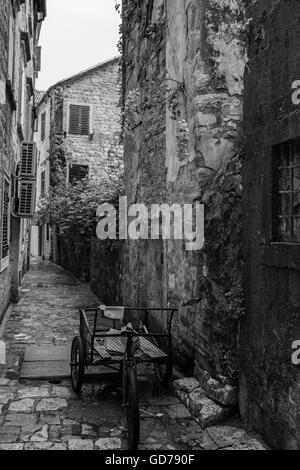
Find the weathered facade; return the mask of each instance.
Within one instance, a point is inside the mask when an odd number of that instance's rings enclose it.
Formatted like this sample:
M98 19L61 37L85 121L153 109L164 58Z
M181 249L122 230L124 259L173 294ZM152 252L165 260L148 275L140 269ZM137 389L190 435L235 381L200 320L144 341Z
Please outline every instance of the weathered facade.
M244 214L246 315L242 321L241 348L240 411L250 426L262 432L272 447L280 449L300 449L300 367L292 363L292 343L300 338L300 232L299 228L300 176L299 138L300 134L299 81L299 64L300 60L299 45L299 28L300 6L297 0L289 0L284 2L273 0L266 6L264 1L249 2L248 15L251 20L249 61L245 76L245 103L246 159L244 169Z
M125 303L149 305L179 305L192 299L187 307L181 307L174 331L176 362L185 372L196 375L205 389L204 378L209 382L210 376L222 383L240 384L240 412L246 424L262 434L273 449L299 449L299 410L300 388L299 367L292 363L292 343L300 339L299 304L299 166L299 127L300 79L298 75L299 7L296 1L274 1L266 7L265 1L185 0L142 0L138 2L123 1L125 175L129 203L189 203L202 198L207 179L222 174L229 161L241 195L243 191L243 207L237 205L236 225L242 224L242 209L243 215L244 237L223 221L231 212L216 215L221 224L211 225L211 219L207 220L206 232L210 237L202 251L187 252L182 241L145 240L127 241L124 256L123 294ZM244 279L243 287L240 275L230 278L231 284L224 296L224 263L226 258L237 260ZM218 232L215 237L210 226L228 231L229 237L236 237L230 250ZM243 126L243 106L245 111L246 159L242 150L245 136ZM223 210L224 201L219 193L215 201ZM218 297L223 297L224 312L219 312ZM214 267L207 257L208 245L216 249L210 251ZM227 207L236 202L231 192ZM232 292L240 289L240 294L233 299ZM244 86L247 94L243 103Z
M43 95L38 106L38 125L35 135L39 157L37 201L47 196L52 185L51 176L57 164L57 153L60 146L62 155L66 162L68 184L87 176L91 179L101 182L108 179L112 162L122 157L123 151L120 141L120 115L119 106L121 81L119 67L119 57L110 60L75 75L54 85ZM45 259L50 259L63 265L80 276L81 265L85 264L88 270L89 262L89 249L83 258L81 253L77 257L72 246L59 247L55 229L49 222L42 226L34 226L32 232L32 242L31 251L34 256L41 256Z
M14 204L15 198L16 176L20 159L20 147L23 142L32 140L35 116L34 111L34 98L33 94L36 75L39 69L39 51L37 47L42 22L46 14L46 2L42 0L1 0L0 5L0 318L10 301L17 301L21 293L20 287L23 274L27 267L29 233L30 221L14 216L16 209Z
M112 188L117 177L123 170L123 147L120 142L121 126L120 106L121 90L120 58L117 57L95 66L58 83L42 94L37 110L38 122L35 135L38 151L37 204L38 209L41 201L49 195L51 189L57 184L56 175L58 166L66 170L66 184L70 187L73 183L86 177L100 187ZM95 293L105 302L114 303L120 299L118 276L121 257L120 252L121 246L108 247L96 238L96 225L91 236L76 232L72 238L60 232L60 227L48 218L44 223L32 227L31 252L34 256L52 261L63 266L82 280L89 281Z
M246 60L242 29L244 14L242 2L207 1L201 2L191 0L145 1L123 3L124 27L125 149L125 177L127 184L126 192L130 203L179 203L184 204L193 203L201 190L201 181L203 177L222 170L234 155L239 142L242 113L243 75ZM126 303L152 305L180 305L185 301L200 297L200 279L205 271L205 261L200 251L187 251L184 241L141 240L128 242L125 251L123 290ZM181 307L175 330L175 348L177 363L193 372L195 367L205 368L213 375L228 375L221 359L230 354L236 358L238 321L223 322L210 318L204 313L199 302L190 307Z

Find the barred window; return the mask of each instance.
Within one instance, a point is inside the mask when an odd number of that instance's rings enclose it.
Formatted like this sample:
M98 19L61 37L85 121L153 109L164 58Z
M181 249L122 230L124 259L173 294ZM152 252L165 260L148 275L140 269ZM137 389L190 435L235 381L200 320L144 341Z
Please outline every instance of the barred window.
M9 235L10 213L9 215L10 199L9 195L10 185L8 179L4 178L3 196L2 201L2 223L1 246L1 261L7 258L9 254Z
M89 135L90 121L90 106L77 105L71 104L69 111L69 133L75 135Z
M291 243L300 243L300 139L295 139L281 144L274 147L274 169L273 208L273 241Z

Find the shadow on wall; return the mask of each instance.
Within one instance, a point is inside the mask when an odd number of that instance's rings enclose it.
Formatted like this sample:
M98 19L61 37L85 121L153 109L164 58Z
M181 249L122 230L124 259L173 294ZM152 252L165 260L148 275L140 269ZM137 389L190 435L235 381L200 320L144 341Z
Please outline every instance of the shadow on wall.
M120 286L122 267L122 242L118 241L101 241L96 238L92 238L87 241L83 241L75 247L73 241L68 241L60 236L59 245L59 253L60 257L59 264L72 273L82 282L90 282L91 288L100 301L108 305L117 305L122 303Z

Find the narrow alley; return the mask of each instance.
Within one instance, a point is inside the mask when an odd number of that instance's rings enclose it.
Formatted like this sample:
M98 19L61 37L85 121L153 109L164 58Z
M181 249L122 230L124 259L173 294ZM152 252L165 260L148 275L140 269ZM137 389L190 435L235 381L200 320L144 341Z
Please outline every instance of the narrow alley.
M83 306L97 305L97 300L86 284L82 284L71 275L60 267L46 262L32 261L31 269L26 275L23 286L23 297L19 303L10 306L2 327L1 338L7 344L7 366L1 370L0 387L0 450L94 450L127 449L125 420L121 405L121 395L116 383L106 379L106 383L90 378L83 388L82 395L77 395L72 391L69 379L53 377L46 380L30 380L20 379L21 367L25 352L31 347L42 353L54 347L59 351L64 347L70 348L72 337L77 333L79 324L78 309ZM141 442L140 449L171 450L264 449L261 444L242 429L238 420L233 420L225 425L211 427L203 430L190 414L186 407L170 393L158 391L152 374L140 378L141 404Z

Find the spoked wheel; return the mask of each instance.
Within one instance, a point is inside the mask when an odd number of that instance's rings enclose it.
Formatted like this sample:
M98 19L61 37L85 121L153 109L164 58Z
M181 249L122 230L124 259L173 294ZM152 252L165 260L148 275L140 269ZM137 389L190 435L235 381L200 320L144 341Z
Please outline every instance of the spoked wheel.
M83 341L80 337L75 337L73 340L71 352L71 374L72 388L76 393L80 393L84 381L85 365L85 357Z
M129 445L131 450L135 450L138 448L140 437L140 423L139 402L138 387L136 370L134 366L131 366L126 369L126 407L127 419L128 435Z
M172 377L173 367L173 362L172 355L171 352L167 359L163 362L155 362L154 364L154 368L156 376L158 381L163 387L167 387Z

